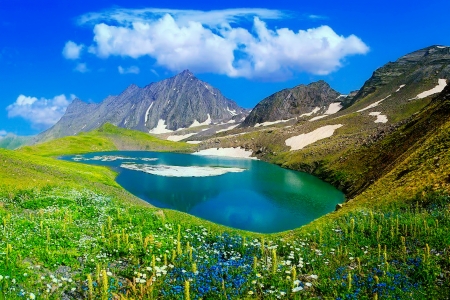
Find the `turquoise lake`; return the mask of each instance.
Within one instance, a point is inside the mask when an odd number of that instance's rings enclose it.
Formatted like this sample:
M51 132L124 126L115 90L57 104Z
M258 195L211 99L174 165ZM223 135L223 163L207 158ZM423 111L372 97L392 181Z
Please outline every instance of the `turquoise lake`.
M345 200L344 195L332 186L311 175L281 168L275 165L256 160L169 153L164 153L137 151L114 151L61 157L65 160L110 167L119 173L116 181L129 192L157 207L178 210L220 224L235 228L262 233L271 233L294 229L310 222L334 210L335 206Z

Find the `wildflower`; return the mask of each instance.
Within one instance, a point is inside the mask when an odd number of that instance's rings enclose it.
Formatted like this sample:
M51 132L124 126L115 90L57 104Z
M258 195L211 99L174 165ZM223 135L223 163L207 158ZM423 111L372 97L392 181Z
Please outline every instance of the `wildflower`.
M318 275L313 275L315 274L311 275L310 276L311 279L316 279L314 280L318 279Z
M312 286L312 283L308 282L304 284L307 286L310 287Z
M106 274L109 276L112 276L113 275L112 272L108 271Z
M255 293L253 291L249 291L248 293L249 295L253 295Z
M1 274L0 277L0 281L3 280L3 276Z
M33 300L34 299L36 298L35 294L31 293L29 294L29 298Z
M292 292L294 292L294 293L302 290L304 289L300 286L298 286L294 288L293 287Z

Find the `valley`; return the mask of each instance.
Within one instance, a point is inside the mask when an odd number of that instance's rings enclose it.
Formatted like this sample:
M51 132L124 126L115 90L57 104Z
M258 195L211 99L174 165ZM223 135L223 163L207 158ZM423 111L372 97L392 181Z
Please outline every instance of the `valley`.
M431 46L406 55L377 69L359 90L343 96L323 81L284 90L265 98L252 110L243 109L188 71L142 88L131 86L120 95L107 97L100 105L74 100L58 123L36 137L31 144L13 151L0 149L0 208L1 230L0 299L79 299L298 299L323 298L346 299L445 299L450 288L450 85L450 47ZM300 227L271 234L260 234L219 225L176 210L155 207L123 189L116 181L118 173L109 168L55 159L64 155L87 155L98 152L125 150L229 155L224 148L241 156L247 155L292 170L309 173L329 183L343 192L348 200L335 210Z

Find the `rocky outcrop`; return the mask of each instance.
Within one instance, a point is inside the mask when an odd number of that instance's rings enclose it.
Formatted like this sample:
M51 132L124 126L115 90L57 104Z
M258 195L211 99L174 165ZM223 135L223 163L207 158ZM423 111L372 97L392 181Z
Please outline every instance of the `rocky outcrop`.
M341 95L330 87L325 81L322 80L308 85L299 85L291 89L285 89L266 98L259 102L244 121L241 126L245 127L252 126L258 123L269 122L280 120L285 120L313 112L317 114L326 112L330 104L334 102L340 102Z

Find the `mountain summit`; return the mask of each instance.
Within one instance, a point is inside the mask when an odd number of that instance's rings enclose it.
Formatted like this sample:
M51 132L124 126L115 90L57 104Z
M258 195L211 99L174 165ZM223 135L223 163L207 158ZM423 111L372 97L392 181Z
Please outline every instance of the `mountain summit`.
M142 88L132 84L117 96L109 96L100 103L96 104L88 104L76 98L68 107L64 116L52 127L38 136L36 141L42 141L54 138L71 135L95 129L108 122L120 127L158 134L174 131L179 129L224 122L239 118L243 118L246 111L231 100L222 95L220 91L209 84L196 78L188 69L175 76L158 82L152 83Z
M253 126L258 123L271 122L288 119L304 115L311 115L326 112L331 104L339 101L340 94L334 90L324 81L322 80L306 85L299 85L293 88L280 91L266 98L259 102L242 124L242 126Z

